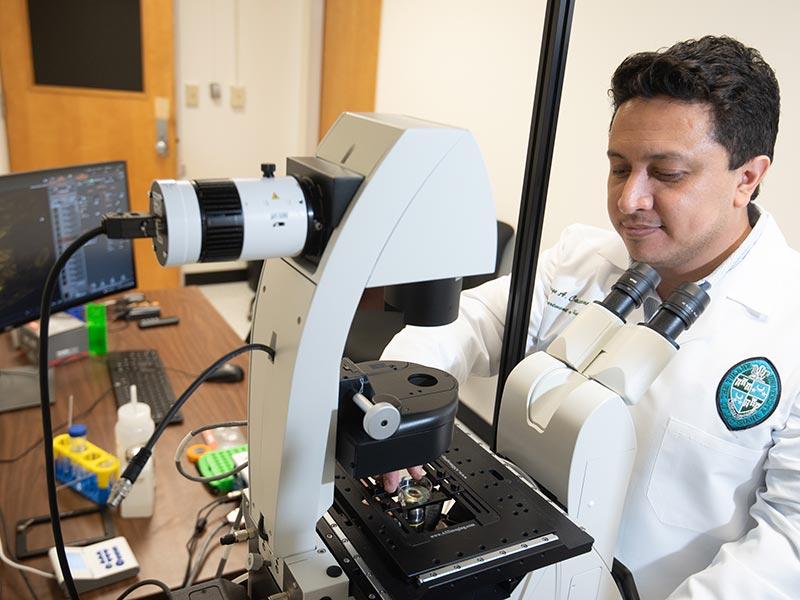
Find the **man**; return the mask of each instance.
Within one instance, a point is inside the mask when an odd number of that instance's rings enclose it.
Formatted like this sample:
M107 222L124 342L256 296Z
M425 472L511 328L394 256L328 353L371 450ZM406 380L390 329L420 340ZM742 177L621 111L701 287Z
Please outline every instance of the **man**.
M643 321L680 282L696 281L708 289L712 303L694 326L679 339L681 350L640 402L630 409L637 432L637 452L615 556L631 569L643 599L800 598L800 361L792 343L800 336L795 300L800 292L800 256L788 247L772 216L752 202L771 164L779 117L779 92L774 73L757 51L727 37L706 37L677 44L664 51L635 54L621 63L612 78L613 115L609 133L608 213L617 234L579 225L566 229L557 246L543 253L537 271L528 342L529 352L545 348L585 303L602 298L632 260L648 262L663 278L656 292L628 321ZM487 376L497 372L508 298L508 278L501 278L462 295L459 319L434 331L407 327L386 348L383 358L411 360L448 370L462 382L472 373Z

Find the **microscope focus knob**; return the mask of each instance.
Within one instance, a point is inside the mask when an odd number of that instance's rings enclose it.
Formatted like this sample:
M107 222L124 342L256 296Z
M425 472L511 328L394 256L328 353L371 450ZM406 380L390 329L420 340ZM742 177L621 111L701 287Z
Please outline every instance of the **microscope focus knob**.
M382 401L373 404L368 398L361 393L357 393L353 395L353 400L365 414L363 420L363 428L368 435L374 439L381 440L388 438L396 432L400 423L400 413L397 408L388 402Z

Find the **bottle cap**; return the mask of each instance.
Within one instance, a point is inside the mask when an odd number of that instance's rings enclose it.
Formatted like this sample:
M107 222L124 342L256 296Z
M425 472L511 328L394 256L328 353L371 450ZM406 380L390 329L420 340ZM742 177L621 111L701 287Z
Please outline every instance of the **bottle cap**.
M68 435L71 437L82 437L86 436L87 430L87 426L84 424L72 424L68 429Z

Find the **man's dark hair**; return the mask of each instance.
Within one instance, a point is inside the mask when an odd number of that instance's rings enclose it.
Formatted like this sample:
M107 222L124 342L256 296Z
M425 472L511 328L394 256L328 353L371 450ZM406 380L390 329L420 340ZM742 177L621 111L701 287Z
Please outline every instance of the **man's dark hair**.
M730 37L705 36L700 39L681 42L659 52L644 52L631 55L620 64L613 75L609 92L613 100L614 114L624 102L636 97L649 98L664 96L686 102L707 103L710 107L714 139L729 152L729 169L736 169L755 156L766 155L772 160L778 128L780 105L779 87L773 70L764 60L759 52Z

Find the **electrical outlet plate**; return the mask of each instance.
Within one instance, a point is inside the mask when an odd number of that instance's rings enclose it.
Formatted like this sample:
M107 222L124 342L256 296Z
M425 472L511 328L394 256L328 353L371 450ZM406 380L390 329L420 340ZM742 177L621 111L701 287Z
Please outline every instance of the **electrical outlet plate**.
M235 109L243 109L245 106L246 97L245 86L233 85L230 88L230 97L231 107Z
M186 107L195 108L199 106L199 87L197 84L193 84L187 83L185 86L185 101Z

